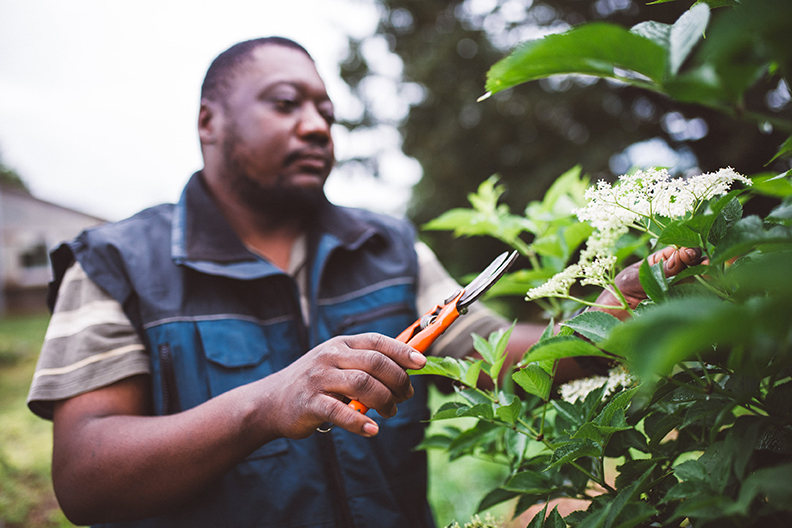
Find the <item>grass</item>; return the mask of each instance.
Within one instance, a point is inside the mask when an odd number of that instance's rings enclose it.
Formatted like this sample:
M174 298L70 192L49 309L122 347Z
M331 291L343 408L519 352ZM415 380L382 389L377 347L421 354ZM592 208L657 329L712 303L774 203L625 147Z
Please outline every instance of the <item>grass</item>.
M48 320L48 315L0 318L0 440L0 528L33 528L72 527L57 505L51 483L52 424L33 415L28 409L25 402ZM429 450L429 497L438 527L446 526L455 520L463 525L475 513L479 502L487 492L502 482L506 469L502 466L487 461L465 458L449 462L447 454L436 450ZM433 390L430 405L436 410L446 397ZM508 505L492 511L496 516L509 514ZM430 432L447 424L443 422L430 425ZM458 419L457 427L469 426L464 419Z
M504 465L486 460L466 457L450 461L447 452L431 448L428 452L429 470L429 499L437 526L444 527L456 521L463 526L476 513L480 502L488 492L503 483L509 469ZM474 418L459 418L431 423L427 431L427 435L441 432L442 428L451 425L463 429L471 427L477 422ZM430 387L429 408L434 412L445 402L457 397L443 395L433 387ZM510 519L513 505L510 501L487 510L496 518Z
M2 426L0 430L0 525L6 528L27 527L67 527L73 525L67 521L58 507L51 484L50 465L52 442L52 424L32 414L27 408L25 401L48 320L48 315L0 319L0 422Z

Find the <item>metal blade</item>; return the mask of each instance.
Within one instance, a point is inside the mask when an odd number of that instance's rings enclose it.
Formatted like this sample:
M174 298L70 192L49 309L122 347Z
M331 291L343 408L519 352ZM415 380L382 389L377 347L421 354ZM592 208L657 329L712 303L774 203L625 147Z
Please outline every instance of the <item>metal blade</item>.
M482 272L464 289L464 292L457 304L458 310L462 310L474 302L482 295L506 273L518 256L518 252L514 250L511 254L505 252L499 256Z

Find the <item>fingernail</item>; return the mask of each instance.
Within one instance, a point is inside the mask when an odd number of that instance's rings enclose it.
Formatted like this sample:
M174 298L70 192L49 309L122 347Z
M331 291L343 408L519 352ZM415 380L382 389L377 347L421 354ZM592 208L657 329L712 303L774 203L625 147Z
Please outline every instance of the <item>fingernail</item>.
M413 362L418 363L421 367L425 365L426 361L426 357L423 355L417 352L411 352L409 357Z
M364 434L368 436L374 436L378 433L379 429L379 428L376 423L370 422L368 422L364 424L363 429Z
M698 257L698 250L691 248L687 248L686 247L685 252L690 259L694 259Z

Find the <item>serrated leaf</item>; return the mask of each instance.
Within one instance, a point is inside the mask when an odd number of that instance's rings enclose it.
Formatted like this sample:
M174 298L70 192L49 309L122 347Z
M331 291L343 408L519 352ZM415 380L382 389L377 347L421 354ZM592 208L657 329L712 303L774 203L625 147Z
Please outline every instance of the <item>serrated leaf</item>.
M788 154L792 153L792 135L786 139L777 152L764 166L768 165L777 159L781 157L787 157Z
M552 378L538 365L532 363L512 374L512 379L528 393L540 397L542 400L547 401L552 384Z
M560 324L570 328L594 342L600 342L607 338L611 330L621 322L617 318L605 312L599 311L584 311L578 315Z
M612 396L609 402L597 418L595 422L599 425L607 427L612 425L618 411L624 411L629 405L639 388L640 387L634 387L632 388L623 390L614 396Z
M574 461L584 456L602 456L602 449L589 439L585 439L581 441L568 442L555 449L552 456L551 461L546 470Z
M490 366L496 362L495 351L490 341L479 335L474 333L472 336L474 343L474 348Z
M556 336L541 342L535 344L529 351L525 358L526 361L534 362L548 360L553 360L568 357L584 356L613 357L585 340L572 336Z
M458 412L457 415L459 417L466 417L483 418L489 421L493 420L494 416L493 408L491 404L487 404L481 403L464 410L463 412Z
M519 472L510 478L501 488L508 491L514 491L523 494L545 494L553 487L549 484L548 479L544 474L529 470Z
M663 260L657 262L653 265L649 265L648 259L644 259L639 269L639 280L645 292L652 301L656 303L661 303L667 299L668 284L663 269Z
M496 505L516 497L519 493L512 491L508 491L501 488L495 488L488 493L481 501L476 512L480 512L490 508Z
M516 324L515 322L506 330L500 329L497 331L490 334L489 339L490 343L492 346L495 360L491 365L489 372L489 374L493 380L497 380L503 366L507 357L507 353L506 348L512 332Z
M577 428L581 426L586 421L581 411L583 410L570 403L562 400L557 400L553 399L551 403L555 409L558 415L571 425L572 427Z
M424 367L419 370L407 369L409 375L438 375L456 380L460 380L460 375L462 368L460 365L460 360L454 358L448 357L439 358L434 356L427 356L427 361Z
M708 6L704 4L698 4L682 14L678 20L672 25L669 35L669 71L675 77L681 66L692 50L695 45L703 36L709 20L710 15Z
M575 27L562 34L549 35L543 38L526 42L510 55L493 66L487 74L486 90L492 94L525 82L559 74L587 74L596 76L617 78L616 67L635 71L658 82L662 81L666 66L666 51L654 42L614 24L600 23L591 23Z
M462 410L470 408L471 406L463 403L455 402L446 402L438 409L432 417L432 420L440 420L445 419L456 418L461 408Z
M512 394L512 401L508 404L498 406L495 411L495 416L501 420L511 425L515 424L517 419L520 415L521 409L521 402L519 398Z
M684 220L675 220L666 227L658 238L658 243L665 245L673 245L681 247L697 247L701 245L701 237L688 226L688 221Z
M602 446L604 443L604 438L598 427L593 422L588 422L576 430L571 437L573 439L588 439Z
M478 360L469 365L465 373L463 382L468 386L472 387L476 387L478 382L479 374L482 368L483 360Z
M630 30L631 32L649 39L665 49L669 49L669 39L671 31L671 25L654 21L644 21L633 26Z

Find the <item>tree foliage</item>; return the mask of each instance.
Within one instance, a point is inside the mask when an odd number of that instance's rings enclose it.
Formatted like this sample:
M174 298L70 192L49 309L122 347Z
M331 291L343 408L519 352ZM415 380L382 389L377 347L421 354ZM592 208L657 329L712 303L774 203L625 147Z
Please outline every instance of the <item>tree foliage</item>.
M506 190L502 199L513 208L542 196L557 175L578 164L595 179L613 179L616 174L626 172L632 162L624 152L630 145L658 138L703 172L729 165L748 175L771 169L781 172L790 166L782 159L764 167L786 136L769 125L746 122L712 109L670 99L667 95L608 80L589 77L560 77L516 86L480 103L488 70L525 40L592 21L615 24L626 30L647 19L672 25L693 2L675 2L647 5L635 0L537 0L531 3L511 0L474 1L470 0L379 0L382 16L377 34L404 62L403 79L412 89L419 85L421 95L400 125L405 153L420 161L425 176L415 187L409 216L420 225L444 211L466 205L466 197L484 178L497 173ZM450 244L446 234L423 234L455 275L478 269L503 248L485 240L473 240L465 244ZM769 74L744 94L742 106L776 116L789 116L792 108L777 78ZM353 42L349 57L342 66L342 75L366 102L365 85L377 67L366 62L364 42ZM370 110L357 126L370 126L377 120ZM725 9L713 10L712 18L728 15ZM755 200L756 206L769 207Z

